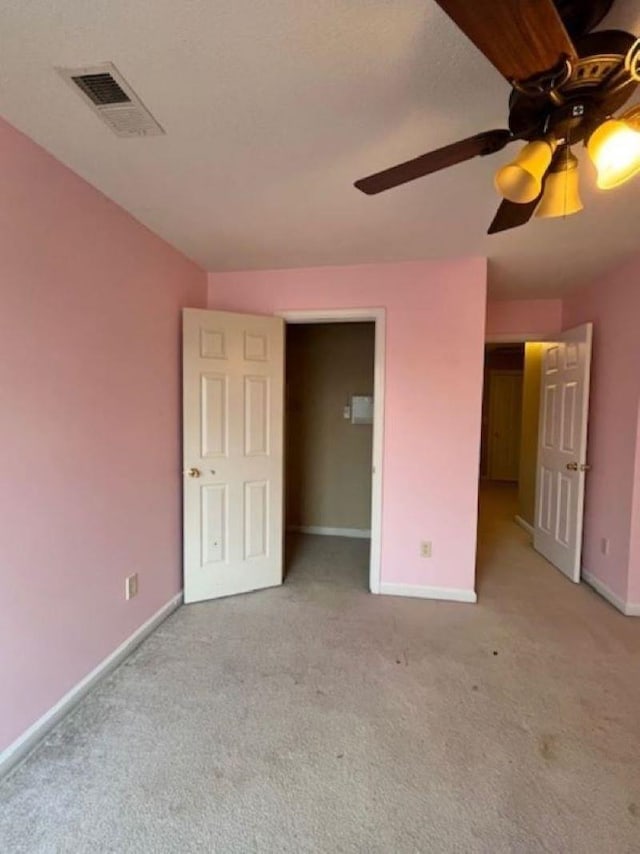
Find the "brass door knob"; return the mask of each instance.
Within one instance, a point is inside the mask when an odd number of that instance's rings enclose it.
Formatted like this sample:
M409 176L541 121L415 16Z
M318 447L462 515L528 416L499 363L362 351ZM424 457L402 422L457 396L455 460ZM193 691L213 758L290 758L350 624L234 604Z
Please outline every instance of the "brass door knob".
M185 471L184 473L188 476L192 478L196 478L200 477L200 472L198 468L192 467Z
M578 471L579 467L577 462L566 463L566 469L570 471Z

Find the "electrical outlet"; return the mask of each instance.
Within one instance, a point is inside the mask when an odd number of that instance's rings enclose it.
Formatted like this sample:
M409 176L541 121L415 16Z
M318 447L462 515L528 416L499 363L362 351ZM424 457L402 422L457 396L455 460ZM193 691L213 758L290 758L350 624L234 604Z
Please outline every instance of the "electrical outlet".
M610 553L609 552L610 542L608 538L604 537L601 540L601 553L606 556Z
M129 600L136 596L138 592L138 576L136 572L125 579L125 599Z
M421 557L426 558L431 558L432 554L432 545L431 541L422 541L420 547L420 553Z

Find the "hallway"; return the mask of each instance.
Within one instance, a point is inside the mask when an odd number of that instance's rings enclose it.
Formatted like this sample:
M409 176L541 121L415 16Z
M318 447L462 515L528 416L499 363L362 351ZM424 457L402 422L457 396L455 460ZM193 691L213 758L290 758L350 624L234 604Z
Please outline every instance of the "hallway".
M551 584L558 573L547 561L532 549L530 535L514 521L518 507L518 485L513 483L482 480L480 484L479 493L478 544L476 584L478 595L500 596L500 590L517 595L517 591L531 595L542 585ZM571 585L566 587L562 584L561 589L568 593L575 588Z
M640 834L640 746L638 733L640 621L624 618L585 585L574 586L528 547L526 534L513 523L510 490L490 487L482 493L478 605L371 596L364 587L367 541L298 536L289 580L281 588L180 608L73 712L0 788L0 850L18 854L162 854L200 852L346 852L374 854L428 852L557 852L583 854L635 852Z
M564 610L579 613L587 604L596 602L616 614L615 610L586 584L575 585L550 563L533 549L530 535L515 522L518 504L518 491L516 483L483 481L480 483L476 585L479 601L501 612L502 608L512 609L536 602L541 617L551 598Z

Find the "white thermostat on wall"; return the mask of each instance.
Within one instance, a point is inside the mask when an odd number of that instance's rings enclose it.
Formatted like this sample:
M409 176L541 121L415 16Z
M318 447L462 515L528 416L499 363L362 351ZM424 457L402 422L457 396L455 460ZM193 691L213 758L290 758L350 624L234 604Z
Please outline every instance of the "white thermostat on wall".
M373 396L360 396L354 395L351 399L351 424L373 424Z

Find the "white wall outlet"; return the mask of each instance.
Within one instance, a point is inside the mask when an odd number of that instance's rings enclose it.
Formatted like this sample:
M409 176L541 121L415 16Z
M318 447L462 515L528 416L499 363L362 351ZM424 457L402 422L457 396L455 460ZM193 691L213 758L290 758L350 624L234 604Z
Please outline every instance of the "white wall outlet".
M609 538L603 537L601 540L601 553L605 556L609 554L610 543Z
M125 579L125 599L129 600L136 596L138 592L138 574L134 573Z
M432 558L432 541L422 541L420 547L420 553L421 557L426 558Z

